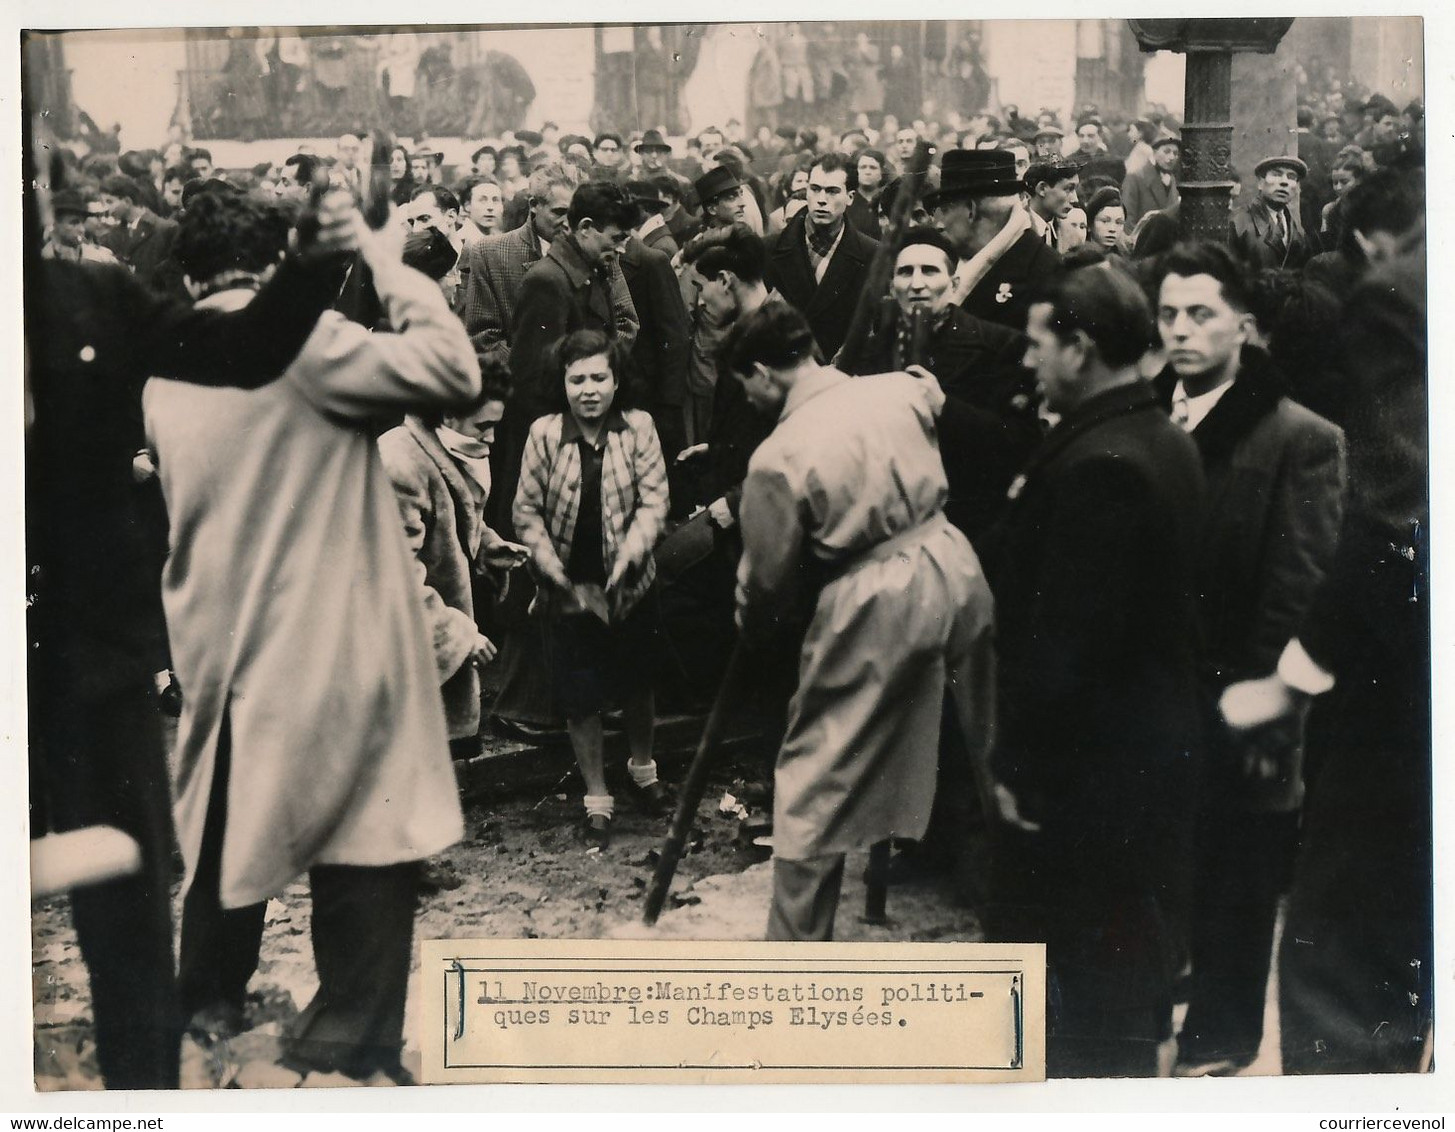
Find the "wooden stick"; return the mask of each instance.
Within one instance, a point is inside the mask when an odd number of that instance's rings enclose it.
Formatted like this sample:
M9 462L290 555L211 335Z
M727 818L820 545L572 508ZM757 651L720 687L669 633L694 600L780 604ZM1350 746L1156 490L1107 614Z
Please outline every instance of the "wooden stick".
M721 743L728 709L733 706L748 665L749 650L740 641L735 644L721 685L705 725L689 772L680 789L676 813L659 853L659 860L645 899L643 919L648 926L655 925L664 904L704 792L713 757Z

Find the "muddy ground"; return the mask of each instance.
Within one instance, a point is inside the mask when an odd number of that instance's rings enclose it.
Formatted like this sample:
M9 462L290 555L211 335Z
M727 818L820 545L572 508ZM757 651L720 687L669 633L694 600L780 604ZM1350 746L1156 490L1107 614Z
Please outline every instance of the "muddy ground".
M604 852L586 850L578 837L581 785L573 773L530 776L512 789L498 788L467 807L467 838L447 854L463 884L421 899L415 941L426 938L590 938L643 936L686 939L760 939L766 922L771 868L763 849L739 838L740 813L723 811L724 795L743 796L745 784L761 779L761 761L749 748L723 758L716 766L698 812L697 833L679 867L667 909L652 933L641 926L641 904L668 820L640 815L621 794L613 842ZM282 1028L315 992L306 883L297 883L270 904L259 972L252 981L247 1033L209 1049L187 1040L183 1060L184 1088L352 1085L347 1079L315 1076L304 1081L276 1064ZM36 1082L41 1090L101 1088L91 1040L89 992L64 897L37 904L33 916L33 970L36 1016ZM863 860L850 860L837 931L838 938L891 941L979 939L975 914L933 887L893 889L887 925L863 923ZM658 755L669 781L685 772L686 745L672 756ZM406 1065L417 1062L414 994L406 1023Z

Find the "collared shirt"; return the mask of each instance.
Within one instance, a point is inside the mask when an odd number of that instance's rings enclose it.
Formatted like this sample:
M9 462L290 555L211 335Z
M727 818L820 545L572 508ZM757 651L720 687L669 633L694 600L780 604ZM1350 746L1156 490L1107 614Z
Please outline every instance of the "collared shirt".
M843 236L847 223L841 219L838 231L826 248L822 249L822 240L816 241L813 225L806 220L804 225L806 249L810 263L814 270L816 282L822 282L830 262Z
M1180 379L1175 387L1172 400L1174 421L1189 433L1195 430L1232 386L1234 381L1227 381L1206 393L1193 397L1187 395L1183 384ZM1179 420L1179 406L1186 406L1186 419Z
M1033 228L1043 241L1051 248L1058 249L1058 236L1055 222L1047 220L1041 217L1032 209L1027 209Z

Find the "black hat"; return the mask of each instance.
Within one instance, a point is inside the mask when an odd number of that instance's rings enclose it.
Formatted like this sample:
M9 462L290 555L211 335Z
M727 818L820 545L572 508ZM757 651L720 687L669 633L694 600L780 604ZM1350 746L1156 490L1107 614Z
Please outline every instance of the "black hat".
M517 130L514 137L520 142L526 145L534 147L540 146L543 142L543 135L537 131L529 130Z
M58 218L66 214L84 216L88 215L87 201L81 193L75 190L63 189L53 194L51 201L51 207L53 215Z
M634 145L634 151L651 150L657 150L665 152L672 152L672 147L664 138L659 129L647 129L640 140Z
M1008 151L996 150L949 150L943 156L941 166L941 182L937 191L926 194L925 204L928 209L933 209L943 202L977 196L1003 196L1021 192L1024 187L1022 180L1015 175L1015 159Z
M624 187L626 191L637 204L648 211L657 212L664 211L668 206L668 202L663 200L657 185L650 181L640 180L625 181Z
M701 206L706 207L713 203L719 197L740 187L741 183L731 170L722 165L709 171L694 182L694 188Z
M1286 167L1296 172L1301 181L1308 173L1308 166L1296 156L1288 155L1279 155L1265 158L1257 163L1254 168L1254 176L1260 178L1269 170L1279 167Z
M449 239L433 227L420 231L410 232L406 238L402 259L404 264L435 280L441 279L455 267L459 256Z
M1181 151L1183 143L1180 133L1164 127L1154 138L1150 144L1153 150L1169 144L1174 145Z

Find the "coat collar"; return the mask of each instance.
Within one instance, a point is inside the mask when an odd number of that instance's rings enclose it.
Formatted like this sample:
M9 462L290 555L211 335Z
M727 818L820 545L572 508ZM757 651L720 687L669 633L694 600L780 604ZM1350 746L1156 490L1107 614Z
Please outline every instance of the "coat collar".
M561 234L551 244L546 257L559 265L574 288L580 289L589 285L597 276L596 271L584 260L574 237L569 234Z
M1150 382L1139 380L1105 391L1091 398L1066 415L1044 439L1020 476L1012 483L1009 493L1010 499L1018 498L1028 479L1062 452L1075 440L1105 423L1158 405L1158 392Z
M560 442L561 446L584 439L584 435L575 417L568 411L562 414L563 419ZM614 406L608 410L604 422L604 433L629 431L630 427L621 410Z
M455 509L461 524L461 544L467 547L479 544L477 529L483 522L479 508L470 505L479 487L472 489L466 478L439 439L434 429L415 416L407 415L404 422L405 428L443 478L455 503Z
M1233 384L1191 434L1205 465L1212 465L1226 460L1236 446L1265 417L1274 411L1286 394L1285 380L1266 352L1252 346L1244 348L1240 356L1239 368ZM1169 365L1154 381L1160 405L1169 409L1178 377Z

